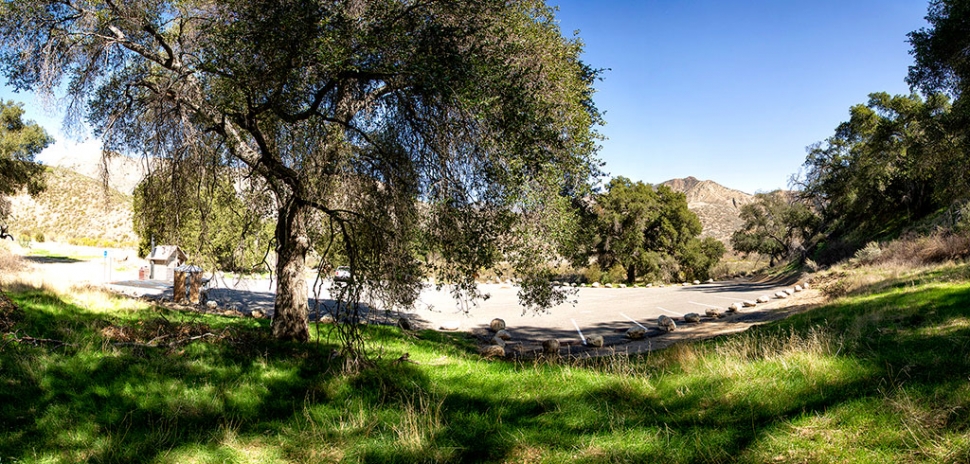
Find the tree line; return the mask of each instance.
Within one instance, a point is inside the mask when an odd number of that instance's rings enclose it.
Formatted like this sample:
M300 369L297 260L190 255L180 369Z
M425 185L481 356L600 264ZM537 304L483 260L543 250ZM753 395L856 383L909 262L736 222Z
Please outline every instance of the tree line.
M930 2L926 19L930 25L907 35L914 61L906 78L913 92L908 95L892 95L882 92L871 93L867 102L850 107L848 120L839 124L832 136L809 147L802 173L793 179L793 191L758 195L757 201L741 209L746 226L732 236L732 244L738 251L763 253L775 259L809 258L821 263L832 263L848 257L870 242L896 238L905 233L924 233L931 230L943 233L958 232L970 218L970 141L970 102L966 92L970 86L970 60L966 52L970 47L970 3L956 0L935 0Z

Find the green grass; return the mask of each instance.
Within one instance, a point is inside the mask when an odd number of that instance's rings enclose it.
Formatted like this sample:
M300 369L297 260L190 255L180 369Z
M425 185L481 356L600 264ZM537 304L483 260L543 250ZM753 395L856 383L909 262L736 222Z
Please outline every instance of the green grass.
M355 375L342 374L331 336L324 325L320 343L284 344L268 339L267 321L171 312L121 300L57 296L47 291L26 289L10 295L23 310L13 331L0 342L0 462L91 462L715 462L968 462L970 451L970 284L951 278L963 273L928 271L924 275L884 286L879 293L856 295L773 324L728 337L681 345L648 355L562 362L495 362L478 359L473 345L465 336L426 332L411 335L389 327L368 327L378 366ZM161 341L174 341L208 333L214 335L159 348L139 345L167 334ZM28 335L67 343L12 341ZM394 363L406 351L416 363Z

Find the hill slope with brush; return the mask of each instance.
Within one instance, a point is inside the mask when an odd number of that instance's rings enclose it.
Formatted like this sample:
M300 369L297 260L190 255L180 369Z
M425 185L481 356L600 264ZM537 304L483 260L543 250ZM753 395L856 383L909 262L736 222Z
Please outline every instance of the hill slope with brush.
M61 167L49 167L45 173L46 190L35 197L21 194L10 198L12 210L7 222L12 233L20 239L29 238L36 241L49 240L85 245L109 246L133 246L137 238L132 227L132 197L111 188L106 190L101 182Z
M709 180L699 180L693 177L669 180L662 183L674 190L685 193L689 209L697 215L703 225L702 236L716 238L730 248L730 237L734 231L740 229L743 223L739 216L740 208L744 205L754 201L754 196L744 192L726 187Z

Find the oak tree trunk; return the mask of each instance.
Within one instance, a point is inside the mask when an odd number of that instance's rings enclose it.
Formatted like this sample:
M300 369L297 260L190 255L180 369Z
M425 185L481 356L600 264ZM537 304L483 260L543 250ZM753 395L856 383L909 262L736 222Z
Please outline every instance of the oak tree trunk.
M305 275L305 258L310 245L306 230L307 207L290 199L280 209L276 227L277 253L277 262L276 267L278 280L272 325L272 334L278 340L307 341L309 337L308 326L308 290Z

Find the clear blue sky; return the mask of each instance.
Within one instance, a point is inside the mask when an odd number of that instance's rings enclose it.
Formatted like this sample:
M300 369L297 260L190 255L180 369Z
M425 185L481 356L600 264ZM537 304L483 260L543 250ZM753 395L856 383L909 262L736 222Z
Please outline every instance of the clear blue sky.
M576 29L586 45L585 62L604 71L595 100L608 122L601 130L606 137L601 154L608 173L655 184L676 177L695 176L751 193L787 187L789 177L800 169L808 145L828 138L840 122L847 119L849 106L866 101L869 92L910 93L904 79L911 61L906 33L925 26L926 0L686 0L546 0L559 8L558 16L563 33L569 37ZM46 162L98 149L96 140L77 147L58 132L60 117L40 111L32 96L15 94L0 88L0 98L28 102L28 116L56 133L59 142L40 158Z
M708 179L750 193L787 187L789 177L801 168L807 146L831 136L839 123L847 119L849 107L866 101L869 93L883 91L895 94L910 93L904 80L912 60L905 34L925 26L927 0L685 0L549 0L547 4L559 6L560 28L569 37L576 29L586 45L585 61L594 67L606 68L594 99L608 121L601 131L607 138L600 153L610 174L653 183L686 176Z

